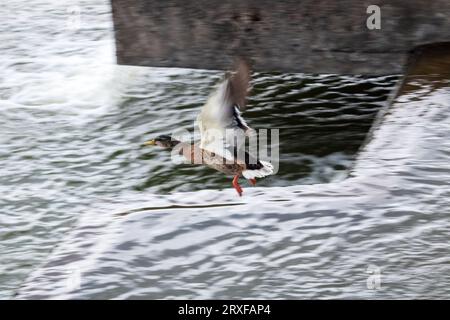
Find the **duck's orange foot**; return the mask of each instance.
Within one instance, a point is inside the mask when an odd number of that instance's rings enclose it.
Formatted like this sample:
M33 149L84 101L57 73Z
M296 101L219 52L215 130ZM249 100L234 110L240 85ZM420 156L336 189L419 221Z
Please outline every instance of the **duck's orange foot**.
M239 195L240 196L242 196L243 191L241 187L238 182L239 176L240 175L236 175L233 179L232 184L234 188L235 188Z
M256 180L254 177L253 179L249 179L249 181L253 187L254 186L256 185Z

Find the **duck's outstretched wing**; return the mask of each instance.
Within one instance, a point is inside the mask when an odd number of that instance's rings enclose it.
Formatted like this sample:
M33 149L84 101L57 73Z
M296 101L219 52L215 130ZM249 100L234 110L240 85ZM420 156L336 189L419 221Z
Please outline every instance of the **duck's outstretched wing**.
M225 78L218 86L208 99L207 103L203 106L200 114L198 117L198 122L201 134L201 147L208 150L220 153L220 149L234 143L229 139L233 139L238 134L247 133L251 130L241 115L241 111L245 110L246 98L249 87L250 73L248 65L244 60L238 60L235 73L226 73ZM227 158L232 155L227 154L223 154Z

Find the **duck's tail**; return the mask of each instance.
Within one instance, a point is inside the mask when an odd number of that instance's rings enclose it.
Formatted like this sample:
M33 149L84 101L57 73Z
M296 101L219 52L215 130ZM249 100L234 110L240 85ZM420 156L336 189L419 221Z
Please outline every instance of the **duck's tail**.
M247 169L243 171L242 170L242 175L247 179L251 179L260 178L273 174L273 166L271 163L264 161L260 160L259 162L262 166L260 168L256 169Z

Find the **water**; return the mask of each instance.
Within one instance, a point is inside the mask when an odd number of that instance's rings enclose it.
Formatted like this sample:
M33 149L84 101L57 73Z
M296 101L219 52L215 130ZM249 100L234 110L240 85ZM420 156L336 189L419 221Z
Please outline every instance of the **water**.
M373 122L398 80L398 76L378 77L288 74L253 74L253 92L245 117L253 128L280 128L280 170L277 175L258 182L257 189L244 185L244 197L238 198L230 186L230 178L207 168L172 164L168 152L142 147L142 142L159 134L172 132L176 127L191 130L198 111L222 73L217 71L127 67L115 65L112 28L109 5L106 1L71 1L63 3L46 0L29 7L20 1L10 1L0 9L0 18L13 16L17 19L0 19L0 70L0 298L267 298L398 298L449 297L449 250L447 245L450 226L448 215L449 181L449 96L447 83L439 78L414 81L398 99L364 148L360 149ZM81 7L80 30L67 29L68 9L72 13L74 4ZM368 270L382 273L380 290L367 289Z

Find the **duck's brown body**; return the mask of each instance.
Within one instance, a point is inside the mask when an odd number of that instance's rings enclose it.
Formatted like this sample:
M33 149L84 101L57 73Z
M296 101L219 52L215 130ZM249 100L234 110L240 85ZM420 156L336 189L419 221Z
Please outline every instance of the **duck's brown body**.
M179 153L185 157L190 163L195 164L203 164L208 166L212 168L225 174L234 176L232 184L241 197L243 191L241 187L238 182L239 178L242 174L243 171L249 169L250 165L235 158L233 161L228 161L223 157L215 153L201 148L199 143L189 144L183 143L179 143L178 148L180 148ZM256 185L256 179L252 178L248 180L252 185Z
M247 164L236 159L235 158L233 163L229 161L215 153L201 148L199 143L187 144L181 143L180 146L181 147L180 152L191 164L202 164L212 168L225 174L234 176L238 175L240 176L244 170L248 169Z

